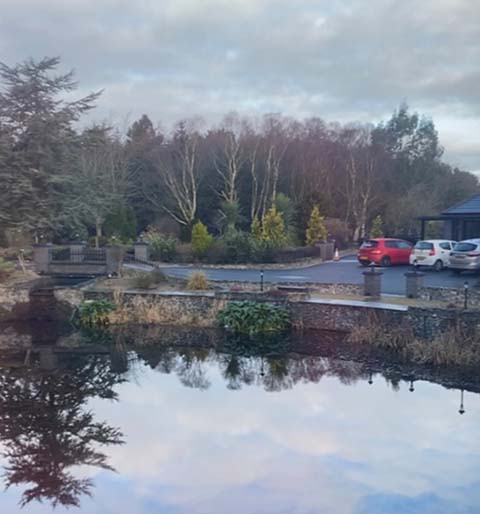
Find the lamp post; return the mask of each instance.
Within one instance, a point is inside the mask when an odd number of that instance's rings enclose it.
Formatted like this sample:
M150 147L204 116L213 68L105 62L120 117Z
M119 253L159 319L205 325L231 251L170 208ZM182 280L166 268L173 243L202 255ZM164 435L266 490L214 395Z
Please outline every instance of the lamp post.
M410 384L409 389L410 392L414 392L415 388L414 390L414 384L413 380L410 380Z
M465 390L461 389L461 399L459 411L458 411L460 415L463 415L465 413L464 402L464 391Z
M467 310L468 306L468 295L469 285L468 281L465 281L464 284L464 309Z
M264 272L263 267L260 271L260 289L262 293L264 290Z

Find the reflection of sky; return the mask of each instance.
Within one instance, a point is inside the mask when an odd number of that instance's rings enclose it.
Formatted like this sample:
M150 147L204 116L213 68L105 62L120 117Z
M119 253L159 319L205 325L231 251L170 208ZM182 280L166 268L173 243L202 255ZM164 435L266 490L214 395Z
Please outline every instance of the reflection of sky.
M472 514L480 512L480 396L469 393L465 396L466 415L458 415L459 393L425 382L417 382L412 394L404 382L396 392L377 375L371 387L364 380L350 386L343 385L337 378L325 377L318 383L301 383L285 391L271 393L253 385L237 391L228 390L216 364L209 362L205 364L210 387L206 390L184 387L173 373L168 375L146 368L137 373L136 380L118 387L120 401L115 404L100 400L91 403L97 417L124 431L127 444L105 449L118 474L90 469L78 471L94 479L93 498L83 498L80 512L89 514L323 514ZM21 492L12 488L1 497L1 512L43 514L52 510L48 505L30 504L22 512L16 504Z

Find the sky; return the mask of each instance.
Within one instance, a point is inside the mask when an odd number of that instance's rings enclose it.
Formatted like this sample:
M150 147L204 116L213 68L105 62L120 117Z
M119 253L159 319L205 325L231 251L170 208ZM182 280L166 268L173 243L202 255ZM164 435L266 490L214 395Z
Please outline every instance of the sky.
M80 86L79 94L105 89L94 115L96 120L107 120L126 126L146 112L155 124L168 129L176 120L199 115L209 123L217 123L229 111L256 116L273 112L300 118L318 116L327 121L377 122L386 119L405 100L412 109L434 120L444 147L446 160L455 166L480 173L480 0L223 0L0 0L0 60L10 65L30 57L61 56L63 69L75 68Z

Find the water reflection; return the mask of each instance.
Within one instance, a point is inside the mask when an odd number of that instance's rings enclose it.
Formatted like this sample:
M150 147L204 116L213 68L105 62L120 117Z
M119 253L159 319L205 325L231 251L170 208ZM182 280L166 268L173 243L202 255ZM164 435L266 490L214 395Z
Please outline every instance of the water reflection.
M93 470L118 470L123 486L117 492L126 502L129 494L137 499L127 505L105 508L105 513L241 513L316 512L404 514L417 511L400 502L403 510L391 507L392 498L372 493L385 490L404 491L425 481L425 476L451 467L452 478L479 468L477 463L462 464L466 450L442 454L440 449L456 430L449 413L465 422L472 413L460 418L465 412L464 390L479 391L479 377L460 377L385 360L384 355L366 353L364 348L348 345L336 334L313 334L294 339L241 340L224 337L213 331L194 331L136 327L128 331L60 334L51 344L23 343L23 349L0 352L0 450L5 458L5 485L21 492L20 506L29 507L34 499L63 511L63 507L80 506L85 513L100 512L87 501L94 485L104 504L118 483ZM430 384L426 380L456 387L454 403L444 410L436 389L432 410L423 402L417 416L411 415ZM459 436L470 453L473 447L466 433ZM423 431L428 452L416 446ZM105 408L109 400L118 400L122 409ZM398 403L396 392L408 394L408 402ZM436 465L425 471L430 456ZM398 483L388 485L390 472ZM437 506L436 514L449 512ZM401 473L389 467L393 461Z
M93 413L84 408L89 398L117 399L113 387L124 379L111 371L109 363L93 356L78 356L68 359L64 366L45 366L45 355L52 357L51 348L43 348L38 354L38 362L33 360L28 368L0 368L0 436L3 454L6 459L4 478L6 487L26 485L20 503L23 507L34 500L51 502L52 506L79 506L81 495L91 495L92 481L87 478L76 478L71 469L80 466L91 466L112 470L104 453L100 452L99 447L122 443L122 435L120 431L104 422L97 421Z

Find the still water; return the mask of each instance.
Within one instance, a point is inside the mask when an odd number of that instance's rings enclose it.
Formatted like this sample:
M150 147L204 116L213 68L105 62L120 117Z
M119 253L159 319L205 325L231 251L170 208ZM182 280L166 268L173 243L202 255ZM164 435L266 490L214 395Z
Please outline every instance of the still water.
M38 326L33 335L3 328L4 350L0 351L0 465L6 490L0 494L1 514L76 512L91 514L476 514L480 513L480 398L477 385L470 380L464 387L461 379L386 364L377 356L369 360L331 336L319 334L291 341L268 341L264 344L220 340L216 334L159 330L156 334L110 335L62 333L46 337Z

